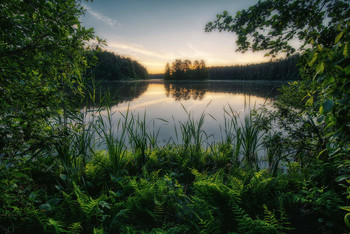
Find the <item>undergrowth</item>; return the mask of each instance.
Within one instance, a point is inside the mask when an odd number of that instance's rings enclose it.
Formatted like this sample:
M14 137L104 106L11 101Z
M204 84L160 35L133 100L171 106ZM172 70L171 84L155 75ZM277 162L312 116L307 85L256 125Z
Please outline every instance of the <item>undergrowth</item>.
M45 156L33 160L28 158L14 159L9 158L1 161L1 175L0 186L3 192L0 196L1 206L0 226L3 233L25 233L34 230L38 233L287 233L299 230L297 226L303 224L302 217L306 217L309 224L318 231L326 230L332 232L344 230L343 219L344 214L339 211L339 207L344 204L344 197L340 195L336 187L328 186L321 186L320 177L324 180L328 180L312 170L312 167L303 167L298 161L284 160L277 149L268 142L275 133L268 133L262 126L263 116L251 114L242 121L232 109L226 110L225 124L222 128L222 142L215 144L208 144L206 134L202 129L206 116L204 112L197 122L188 112L188 121L180 124L178 143L169 143L164 146L157 146L158 134L146 120L146 118L127 113L114 126L111 120L112 115L107 108L106 115L99 114L88 118L95 120L89 122L83 121L88 117L80 116L79 121L58 121L57 131L63 136L52 151L48 151ZM268 164L265 168L261 162L265 159L257 153L261 151L267 153ZM334 167L321 164L321 168L331 173ZM260 143L265 136L265 144Z

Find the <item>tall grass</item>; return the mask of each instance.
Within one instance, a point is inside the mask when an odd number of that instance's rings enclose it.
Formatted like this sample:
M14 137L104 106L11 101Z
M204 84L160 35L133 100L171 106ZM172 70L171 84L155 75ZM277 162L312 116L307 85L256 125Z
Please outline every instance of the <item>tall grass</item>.
M224 162L228 160L235 166L245 166L255 170L260 170L260 160L258 153L262 147L262 138L265 134L258 123L262 117L261 114L254 114L252 110L242 118L231 106L224 108L224 122L222 127L220 124L221 136L222 141L214 145L209 143L211 135L207 134L204 128L207 115L204 110L198 118L197 118L182 105L187 117L186 121L182 122L174 123L174 129L176 141L171 142L170 139L165 146L170 145L176 146L179 150L178 160L182 162L187 161L193 165L200 162L204 155L209 154ZM100 139L108 153L114 172L118 173L123 170L130 159L126 159L128 150L132 152L139 166L144 166L147 162L149 153L158 148L158 140L160 128L156 128L155 120L159 120L164 122L168 121L161 119L153 119L148 122L145 111L143 115L133 113L128 109L125 114L120 113L121 118L117 119L108 107L105 114L99 113L97 131L99 135ZM217 157L226 157L221 159Z
M241 164L239 156L240 156L242 141L242 131L239 120L239 115L236 111L235 112L231 106L228 106L228 109L224 108L224 126L223 130L220 124L222 143L224 143L232 146L233 150L232 155L232 163L237 166Z
M75 109L63 107L63 114L55 117L51 123L51 128L55 129L57 138L55 148L58 160L61 162L65 172L68 176L67 178L69 183L73 182L77 182L81 179L88 161L92 154L95 142L95 132L96 122L95 113L101 113L102 105L111 104L108 92L104 92L103 96L100 89L100 100L96 103L96 85L94 79L90 81L85 81L83 96L80 97L81 99L80 103L76 103L77 105Z
M106 117L100 112L98 116L97 124L95 125L95 129L99 136L102 143L105 147L112 167L112 173L117 177L121 175L127 163L124 159L127 152L126 142L127 140L127 130L126 126L128 123L128 112L123 121L120 118L115 126L112 118L114 114L113 112L112 114L110 108L107 108ZM115 134L115 128L119 134ZM107 121L106 123L105 118Z
M76 182L80 180L87 162L91 154L92 146L94 139L94 130L93 132L94 121L91 119L87 120L88 111L85 107L80 113L76 113L70 112L67 115L59 116L54 120L52 126L57 132L57 140L55 146L57 156L63 167L65 172L70 180L69 182Z
M249 113L244 115L243 121L237 112L229 105L228 109L224 108L224 129L221 128L222 136L222 141L233 146L233 157L232 159L235 164L240 165L242 161L246 166L257 171L260 169L260 161L258 153L262 146L262 139L265 133L261 128L259 123L262 117L262 113L258 113L254 110L250 110Z
M147 130L146 112L144 112L143 116L138 115L136 116L132 114L131 119L129 123L126 127L129 135L129 142L134 151L138 154L138 159L143 166L146 162L147 156L148 142L149 138Z
M193 113L188 111L185 107L181 104L187 116L187 120L184 122L179 122L180 136L178 133L176 124L174 127L177 141L179 142L179 138L181 139L180 143L181 151L181 157L188 157L188 160L192 163L199 163L205 151L202 147L206 146L206 151L210 145L208 141L211 136L206 133L204 129L205 119L207 115L205 112L206 108L203 111L197 120L193 115ZM206 107L211 103L209 102Z
M244 116L244 125L242 128L241 134L242 140L242 155L249 168L255 168L256 171L258 171L260 167L259 164L260 161L258 157L258 151L262 143L261 140L263 135L260 128L259 127L253 119L252 114L251 114Z
M90 157L95 155L95 145L106 150L106 156L110 162L109 171L116 177L122 176L131 160L135 168L141 168L147 164L150 154L160 146L158 146L160 127L156 127L156 121L168 122L163 119L147 119L146 110L143 114L136 114L127 109L126 113L119 113L120 117L109 108L99 108L82 108L80 113L70 115L70 123L67 119L57 120L58 125L62 128L62 134L68 137L56 144L56 151L66 173L77 182L82 175L86 164ZM208 116L216 120L212 115L205 113L205 109L197 118L182 105L187 118L184 122L173 123L176 141L169 141L164 147L171 145L177 149L177 155L176 162L184 168L198 168L206 159L219 165L230 164L238 168L244 166L256 170L260 170L260 161L258 153L261 147L262 138L264 134L257 123L261 115L253 115L252 111L243 118L230 106L224 109L224 121L220 128L222 141L215 144L210 142L211 135L204 130L205 121ZM93 92L90 98L96 97Z

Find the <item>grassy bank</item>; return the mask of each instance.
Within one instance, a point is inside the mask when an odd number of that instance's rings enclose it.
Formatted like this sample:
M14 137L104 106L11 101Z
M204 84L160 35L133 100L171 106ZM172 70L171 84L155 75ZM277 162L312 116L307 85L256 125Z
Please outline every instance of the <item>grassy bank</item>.
M6 233L42 232L99 233L225 233L233 232L246 233L275 233L308 231L313 232L337 232L345 230L343 217L346 212L341 212L340 207L345 204L344 189L334 182L339 164L330 164L320 160L299 159L287 153L287 148L283 148L282 137L268 127L266 116L261 112L249 115L242 119L231 109L226 110L225 122L222 128L222 142L215 144L206 144L208 136L202 129L206 117L204 113L197 121L188 112L188 120L174 127L178 139L177 143L169 143L161 148L157 146L158 131L152 128L151 124L146 122L145 116L136 116L129 112L115 124L111 121L113 112L107 111L103 116L100 108L92 118L88 110L69 118L57 119L52 127L60 137L55 144L55 148L39 157L7 158L1 161L1 188L3 192L0 196L2 204L0 221L2 230ZM262 159L267 161L268 166L262 169ZM265 156L258 158L258 151Z

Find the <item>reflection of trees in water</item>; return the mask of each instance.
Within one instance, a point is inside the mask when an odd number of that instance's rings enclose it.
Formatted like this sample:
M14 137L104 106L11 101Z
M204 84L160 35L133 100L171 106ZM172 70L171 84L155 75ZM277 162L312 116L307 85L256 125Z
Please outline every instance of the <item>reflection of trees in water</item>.
M118 82L115 86L109 87L110 92L113 100L119 103L122 102L131 101L136 98L137 98L143 94L147 89L149 84L148 82L144 82L140 81L142 82Z
M110 82L102 83L96 91L97 95L96 93L97 104L105 94L109 94L110 96L108 99L114 103L112 104L116 104L124 102L131 101L136 98L137 98L143 94L147 89L149 84L149 82L140 81L137 81L133 82Z
M168 97L170 96L176 100L176 101L193 99L194 100L202 100L206 92L206 89L202 87L203 88L198 88L198 83L182 83L178 82L174 83L166 82L164 84L166 95ZM204 83L202 84L206 84L208 83Z
M255 96L265 98L271 98L276 97L279 93L278 89L284 82L259 81L249 81L245 82L212 82L209 87L207 91L214 92L219 92L237 94L243 94Z
M176 101L192 99L197 100L202 100L207 92L220 93L243 94L267 98L271 98L275 97L279 94L278 89L281 86L282 82L261 81L243 82L212 82L208 81L208 82L165 82L164 85L167 97L172 96Z

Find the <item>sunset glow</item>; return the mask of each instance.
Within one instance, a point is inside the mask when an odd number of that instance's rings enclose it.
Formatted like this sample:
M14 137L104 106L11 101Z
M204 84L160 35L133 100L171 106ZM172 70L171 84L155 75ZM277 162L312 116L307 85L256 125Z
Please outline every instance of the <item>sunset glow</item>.
M222 0L218 1L214 0L192 0L188 1L182 0L178 1L162 0L164 1L154 0L134 0L130 1L116 0L105 0L103 1L85 2L81 4L86 10L85 16L81 18L83 24L87 27L93 27L97 35L102 38L107 40L108 45L105 49L120 55L126 56L136 60L146 67L149 73L163 73L166 63L170 63L177 58L194 60L199 59L205 60L208 66L220 66L239 65L255 63L269 60L269 58L264 57L264 53L253 53L251 52L243 54L235 52L236 48L235 43L236 37L231 33L222 33L217 32L205 33L204 30L206 23L215 19L216 14L226 10L233 14L234 12L245 9L258 1L254 0Z

